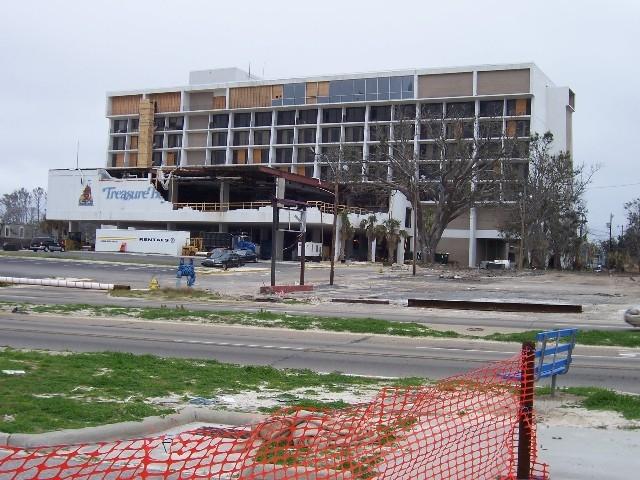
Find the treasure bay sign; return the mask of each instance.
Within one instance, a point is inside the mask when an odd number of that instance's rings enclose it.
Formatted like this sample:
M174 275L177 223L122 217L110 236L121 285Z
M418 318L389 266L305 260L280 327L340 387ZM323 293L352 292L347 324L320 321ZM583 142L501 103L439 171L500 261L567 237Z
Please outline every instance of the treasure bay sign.
M190 233L185 231L147 230L119 229L106 229L102 228L96 230L96 235L95 250L105 252L116 252L149 253L179 256L183 246L190 240Z

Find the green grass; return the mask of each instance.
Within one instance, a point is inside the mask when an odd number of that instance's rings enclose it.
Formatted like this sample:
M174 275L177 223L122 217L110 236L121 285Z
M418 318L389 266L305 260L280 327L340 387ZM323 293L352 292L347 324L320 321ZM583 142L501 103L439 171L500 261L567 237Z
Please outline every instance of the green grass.
M167 414L173 411L150 404L146 398L171 395L212 397L219 394L266 389L284 392L300 388L323 388L341 392L353 387L383 385L380 379L342 375L338 373L320 374L308 370L278 369L266 366L240 366L208 360L171 359L152 356L121 353L97 353L57 354L6 349L0 352L0 370L25 370L25 375L8 375L0 373L0 431L11 433L18 432L28 433L80 427L140 419L146 416Z
M152 299L179 300L219 300L224 297L220 293L192 288L162 288L155 290L112 290L109 292L110 296L117 297L139 298Z
M625 419L634 420L640 420L640 395L623 394L599 387L565 387L559 391L582 397L581 405L589 410L595 410L614 411L623 415ZM536 390L536 395L547 395L551 393L550 387L545 387Z
M468 335L449 330L437 330L422 324L411 322L398 322L380 319L368 318L328 317L289 314L285 312L276 312L265 310L257 312L190 310L182 305L176 308L161 307L125 307L101 306L82 304L34 305L26 303L0 302L0 307L10 308L17 306L26 311L66 315L76 312L98 316L121 316L151 320L167 320L236 325L283 328L298 330L317 330L363 334L381 334L406 337L456 338L490 340L505 342L514 342L535 341L536 331L528 331L512 333L496 333L485 336ZM585 330L578 332L577 341L578 345L612 346L640 348L640 329L615 331ZM213 299L218 294L196 290L200 293L193 293L195 299L200 295L211 295ZM170 295L175 295L179 298L181 290L167 289Z
M640 329L635 330L608 331L602 330L579 330L576 339L577 344L581 345L604 346L616 346L634 348L640 347ZM538 331L527 331L507 334L496 333L486 336L485 339L490 340L513 342L535 341L535 338Z

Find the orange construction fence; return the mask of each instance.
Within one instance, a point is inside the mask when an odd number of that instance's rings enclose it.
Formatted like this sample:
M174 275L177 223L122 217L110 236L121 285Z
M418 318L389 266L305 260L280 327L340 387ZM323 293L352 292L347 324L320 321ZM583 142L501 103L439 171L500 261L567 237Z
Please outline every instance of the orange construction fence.
M231 428L202 428L172 436L168 435L107 443L19 449L0 447L0 479L216 479L269 480L284 479L301 480L324 479L492 479L548 479L547 467L536 460L535 421L530 407L533 397L532 382L523 381L529 355L525 353L465 374L445 379L428 386L390 387L382 389L372 402L337 410L312 411L295 408L282 410L261 423ZM523 454L529 456L525 465L518 457ZM528 474L522 477L523 465Z

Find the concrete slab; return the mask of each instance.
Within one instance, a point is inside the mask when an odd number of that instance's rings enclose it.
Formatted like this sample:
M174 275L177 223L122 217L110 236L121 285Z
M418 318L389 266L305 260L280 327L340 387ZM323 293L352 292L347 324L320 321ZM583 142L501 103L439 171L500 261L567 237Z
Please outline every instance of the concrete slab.
M638 477L638 455L640 451L640 430L600 429L557 426L548 426L538 424L539 457L541 461L549 464L550 478L554 480L627 480Z

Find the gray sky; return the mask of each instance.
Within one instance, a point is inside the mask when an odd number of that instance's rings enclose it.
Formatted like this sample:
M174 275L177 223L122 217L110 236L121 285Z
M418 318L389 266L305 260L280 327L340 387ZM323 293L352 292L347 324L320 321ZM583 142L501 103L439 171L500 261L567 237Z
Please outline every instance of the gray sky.
M558 85L569 85L576 93L576 112L574 116L574 160L579 163L603 165L587 195L590 229L596 236L603 235L610 211L614 214L614 227L624 223L623 203L640 195L640 177L637 160L639 96L636 92L640 70L637 55L640 1L543 0L515 1L490 0L354 1L263 1L145 0L37 1L3 2L0 35L0 138L4 147L0 159L0 194L21 187L46 186L48 169L75 167L76 141L80 141L80 167L104 166L108 126L105 117L105 91L185 85L190 70L232 66L246 68L250 61L254 73L274 78L377 70L533 61Z

